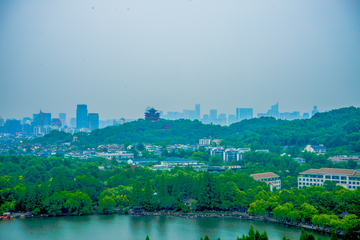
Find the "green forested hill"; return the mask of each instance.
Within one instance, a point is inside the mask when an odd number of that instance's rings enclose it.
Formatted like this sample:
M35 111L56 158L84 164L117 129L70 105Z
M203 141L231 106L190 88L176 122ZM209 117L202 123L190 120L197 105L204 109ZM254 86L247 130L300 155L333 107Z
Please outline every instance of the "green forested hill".
M360 153L360 108L350 107L348 108L343 108L323 113L318 113L310 119L289 121L283 124L257 130L255 133L249 134L240 138L246 142L250 142L257 141L261 144L271 143L277 145L292 145L323 144L327 147L335 147L346 146L350 150L354 150Z
M360 152L360 108L348 107L317 114L310 119L289 121L285 120L277 120L273 118L256 118L235 123L229 126L209 125L203 124L197 120L193 121L188 120L180 121L165 120L163 119L157 122L146 121L141 119L118 126L113 126L96 130L89 134L81 133L77 134L80 140L79 144L84 145L92 145L116 143L120 144L127 143L153 143L162 142L190 144L198 143L199 138L210 137L224 139L226 144L238 147L250 144L256 144L265 146L272 145L290 145L323 144L327 147L344 147L344 149ZM43 138L37 138L33 142L43 142L45 138L48 143L70 138L59 134L53 132Z

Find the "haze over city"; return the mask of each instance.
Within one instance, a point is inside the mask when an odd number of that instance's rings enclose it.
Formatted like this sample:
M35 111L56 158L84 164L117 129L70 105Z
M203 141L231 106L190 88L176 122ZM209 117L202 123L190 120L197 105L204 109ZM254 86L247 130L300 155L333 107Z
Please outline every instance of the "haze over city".
M310 112L315 104L322 111L348 106L360 106L359 90L360 86L360 1L329 1L150 1L59 1L55 2L37 1L0 1L0 114L4 118L23 118L39 111L50 112L55 116L63 111L69 117L76 117L76 104L87 104L89 111L99 113L101 119L124 118L142 118L147 105L165 112L192 109L196 103L201 103L201 114L208 113L210 109L218 109L218 113L235 114L235 108L254 108L254 115L267 110L279 101L280 112Z

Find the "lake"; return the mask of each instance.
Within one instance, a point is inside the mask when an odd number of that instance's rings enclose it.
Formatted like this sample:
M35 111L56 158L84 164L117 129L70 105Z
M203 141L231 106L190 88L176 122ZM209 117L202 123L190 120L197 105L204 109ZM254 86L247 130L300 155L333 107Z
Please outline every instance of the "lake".
M190 219L178 218L170 216L146 216L140 217L124 215L92 215L90 216L62 217L42 218L13 219L6 221L0 221L0 239L32 240L53 239L53 240L74 239L98 240L103 239L145 240L148 234L151 240L179 240L183 239L190 240L199 240L201 236L208 235L211 240L215 240L219 237L223 240L236 240L237 236L242 236L242 234L247 234L251 225L256 229L262 232L266 230L270 240L280 240L285 236L290 239L299 240L301 228L289 227L279 224L228 218L204 218ZM313 232L316 238L330 239L329 235Z

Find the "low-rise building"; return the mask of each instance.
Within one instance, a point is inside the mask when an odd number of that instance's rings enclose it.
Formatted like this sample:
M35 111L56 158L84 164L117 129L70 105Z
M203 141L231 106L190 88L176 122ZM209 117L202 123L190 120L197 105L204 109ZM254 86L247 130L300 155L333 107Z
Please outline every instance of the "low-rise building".
M313 186L323 186L325 181L331 181L348 189L353 190L360 186L360 171L349 169L324 168L323 168L319 169L310 169L306 171L299 173L298 182L298 188Z
M118 152L110 153L97 153L98 158L99 157L102 157L108 159L112 159L114 156L116 160L121 161L125 160L132 159L134 158L134 154L132 152L124 151L116 151Z
M269 187L272 192L276 186L277 191L278 190L281 190L281 181L280 176L272 172L268 172L264 173L254 174L249 175L254 178L257 181L262 181L266 182Z
M306 163L306 160L303 158L297 157L299 158L294 158L294 162L295 161L297 162L301 165Z
M349 161L347 160L353 159L355 161L359 164L360 162L360 156L358 155L353 155L349 156L345 155L341 155L337 156L334 156L329 158L328 160L332 161L334 163L343 163L343 162L347 163Z
M320 145L307 145L304 150L305 151L318 154L325 154L326 152L326 147L322 144L318 144Z

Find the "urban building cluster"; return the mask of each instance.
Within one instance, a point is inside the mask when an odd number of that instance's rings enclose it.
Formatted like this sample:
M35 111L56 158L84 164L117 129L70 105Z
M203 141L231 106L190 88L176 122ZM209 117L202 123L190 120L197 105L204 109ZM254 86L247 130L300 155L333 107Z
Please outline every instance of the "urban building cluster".
M170 111L166 113L168 114L163 114L163 111L159 111L161 117L165 119L173 120L182 119L188 119L193 120L197 119L205 124L218 124L223 126L238 122L246 119L250 119L254 117L253 108L236 108L235 114L231 114L227 116L224 112L219 114L217 109L211 109L208 114L204 114L201 118L200 104L195 104L195 109L193 110L185 109L181 112L176 112ZM304 113L301 115L299 111L279 113L279 102L271 107L266 113L258 113L257 116L258 118L263 117L273 117L277 119L289 120L300 119L305 119L310 118L309 113ZM312 116L319 112L316 105L314 108L311 113L311 117ZM149 106L146 110L150 110Z
M89 113L88 110L87 105L83 104L78 104L76 111L76 118L71 118L67 120L66 113L59 113L58 117L52 117L52 113L46 113L41 111L35 114L31 117L25 117L22 119L4 119L0 117L0 134L5 134L18 135L25 138L31 138L35 136L42 136L48 133L53 130L63 131L71 133L82 132L88 132L111 125L118 125L122 124L126 122L132 121L132 119L126 119L122 118L118 120L117 119L99 120L99 113Z

